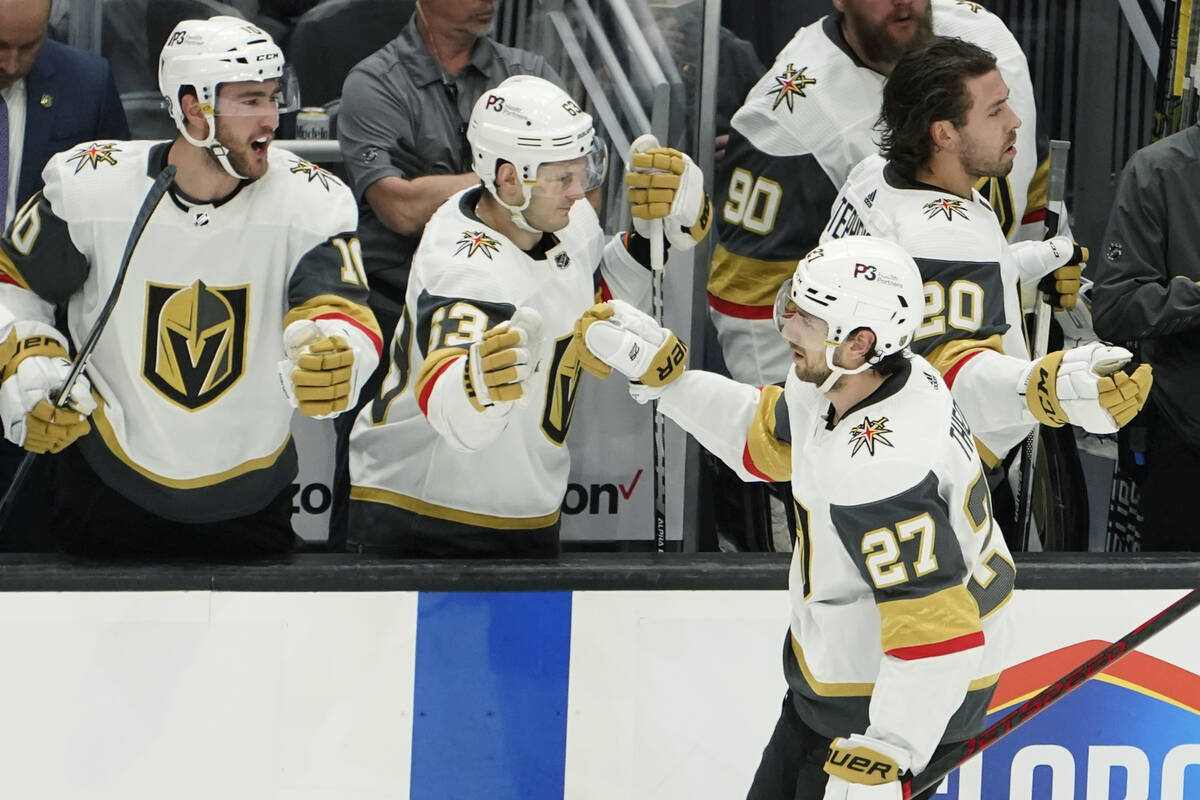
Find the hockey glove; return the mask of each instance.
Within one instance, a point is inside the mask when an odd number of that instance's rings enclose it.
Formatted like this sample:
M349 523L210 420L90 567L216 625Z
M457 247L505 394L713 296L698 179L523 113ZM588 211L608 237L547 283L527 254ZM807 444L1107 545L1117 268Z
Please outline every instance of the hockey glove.
M901 800L903 793L900 775L909 768L911 757L906 750L865 735L855 734L845 738L837 738L832 741L824 768L829 775L823 800Z
M486 331L481 341L473 342L470 346L464 377L468 395L476 409L482 411L496 404L517 401L524 397L529 379L536 372L543 347L543 321L538 311L528 307L521 307L507 320Z
M1133 418L1144 406L1153 381L1150 364L1143 364L1131 374L1118 371L1132 356L1128 350L1094 342L1073 349L1051 353L1033 364L1019 382L1018 392L1024 395L1030 412L1038 422L1053 427L1072 424L1096 434L1114 433Z
M37 324L30 326L35 333L19 338L14 330L0 346L0 412L5 438L31 452L40 453L60 451L91 430L87 417L96 407L87 378L82 374L76 379L65 407L56 408L52 400L65 381L72 367L65 348L58 338L38 330L49 327Z
M580 366L594 376L600 379L608 378L612 368L589 350L584 342L589 327L596 322L610 319L614 312L612 306L607 303L597 303L590 308L575 322L574 333L571 345L576 352Z
M661 148L652 136L646 135L638 138L632 145L629 160L630 170L625 177L635 232L647 240L652 236L650 220L663 220L663 232L671 246L682 251L691 249L707 235L712 217L710 200L704 190L702 172L686 154L671 148Z
M585 313L583 323L591 316L594 320L577 326L581 339L580 351L587 350L594 358L624 375L631 380L631 394L640 404L656 399L663 389L684 372L688 348L669 330L659 325L653 318L620 299L597 305Z
M1022 242L1011 246L1010 250L1016 259L1022 281L1037 282L1038 289L1047 295L1047 300L1054 310L1059 311L1074 308L1081 283L1081 272L1089 257L1089 250L1066 236L1058 236L1047 240Z
M351 405L356 366L354 352L344 338L323 327L320 320L298 320L288 325L284 332L284 344L287 360L280 362L281 383L289 403L305 416L321 419L337 416Z

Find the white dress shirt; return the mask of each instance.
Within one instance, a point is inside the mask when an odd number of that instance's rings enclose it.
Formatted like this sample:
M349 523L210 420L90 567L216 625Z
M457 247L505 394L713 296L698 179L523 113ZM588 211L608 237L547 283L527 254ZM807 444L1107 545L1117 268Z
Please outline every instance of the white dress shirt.
M4 178L7 182L8 188L7 201L3 217L4 226L13 219L15 213L21 164L26 113L26 84L23 78L7 89L0 91L8 110L9 129L8 134L8 150L9 156L8 173Z

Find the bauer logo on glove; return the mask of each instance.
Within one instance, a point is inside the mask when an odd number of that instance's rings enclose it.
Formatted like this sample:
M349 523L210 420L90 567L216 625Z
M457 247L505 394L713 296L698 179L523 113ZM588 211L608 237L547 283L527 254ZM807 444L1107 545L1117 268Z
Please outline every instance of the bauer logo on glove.
M684 370L688 348L669 330L662 327L649 316L624 301L614 300L591 307L576 324L575 335L581 366L602 378L612 367L633 381L651 387L662 387L675 380Z
M5 438L31 452L40 453L57 453L88 432L90 427L87 417L96 407L87 378L80 373L72 386L64 407L57 407L53 401L73 368L66 349L56 332L43 323L17 323L0 346L0 412Z

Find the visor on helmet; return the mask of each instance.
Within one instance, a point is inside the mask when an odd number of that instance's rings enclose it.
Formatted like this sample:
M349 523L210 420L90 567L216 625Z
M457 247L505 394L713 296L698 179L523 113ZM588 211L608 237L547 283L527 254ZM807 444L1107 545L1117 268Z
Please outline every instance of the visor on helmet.
M589 192L600 187L603 183L607 174L608 158L607 146L599 137L595 137L589 150L584 156L568 161L542 163L538 168L535 181L531 185L531 195L555 197L578 191Z
M784 326L800 309L793 300L792 295L793 278L789 277L782 284L774 301L773 314L774 323L778 330L782 332Z
M292 112L301 109L299 83L295 73L290 65L285 65L281 77L258 81L246 81L223 83L218 86L216 106L212 113L218 117L234 117L259 116Z

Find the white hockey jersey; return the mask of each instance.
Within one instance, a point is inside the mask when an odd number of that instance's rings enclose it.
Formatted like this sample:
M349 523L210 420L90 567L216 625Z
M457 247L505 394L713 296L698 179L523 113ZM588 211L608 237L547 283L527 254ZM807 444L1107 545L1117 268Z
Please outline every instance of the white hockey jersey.
M1013 591L1016 571L999 527L992 518L990 494L969 426L937 372L918 355L833 424L831 405L818 389L790 373L784 386L749 387L709 373L688 371L665 390L658 407L746 480L791 481L798 520L789 580L792 614L784 670L796 705L807 725L830 738L862 732L908 750L919 773L939 742L962 740L978 731L1010 646L1011 634L1006 605Z
M336 177L284 150L272 146L268 171L217 205L190 201L173 189L156 207L131 258L124 284L86 370L100 406L92 416L93 432L77 443L93 469L116 490L157 515L186 522L205 522L242 516L263 507L296 476L296 459L289 432L292 411L280 387L277 365L284 357L283 328L297 318L335 321L355 351L360 376L369 375L377 362L382 337L365 303L367 290L357 255L357 209L351 193ZM14 220L0 256L0 304L16 319L53 323L52 303L66 303L70 339L77 346L87 338L113 285L132 222L155 176L165 165L170 142L97 142L54 156L44 170L45 189L26 204Z
M475 216L481 186L453 195L430 219L413 260L403 314L390 347L391 367L378 396L361 411L350 438L352 526L402 531L418 516L424 529L434 528L448 536L472 530L531 531L556 526L570 468L566 439L582 372L570 343L575 322L595 300L599 264L604 286L620 297L644 305L649 295L649 274L614 236L607 247L595 212L585 200L574 203L567 227L525 252ZM471 406L465 388L467 350L486 330L511 317L518 307L533 307L543 318L545 339L538 370L527 385L525 397L501 415L496 407L482 412Z
M781 379L790 361L770 323L775 292L794 270L796 262L817 243L832 200L856 163L878 151L875 123L879 115L885 77L860 62L843 37L835 14L800 29L779 53L771 70L755 85L734 117L728 150L715 179L717 241L707 287L714 319L732 374L749 379L757 371L771 382ZM1024 123L1017 133L1017 155L1009 177L988 181L983 190L1007 234L1016 238L1026 207L1036 169L1036 106L1027 63L1018 43L999 18L975 3L932 0L933 32L970 41L992 51L1011 93L1009 103ZM756 362L756 369L741 369L742 361Z
M1018 263L987 201L975 190L969 200L928 185L910 183L897 175L880 155L872 155L853 169L836 199L820 241L852 235L876 235L899 243L916 261L924 281L925 309L923 324L917 332L911 349L925 357L944 375L980 443L985 446L984 461L993 464L1032 431L1035 421L1023 396L1018 393L1020 377L1030 363L1021 326Z

